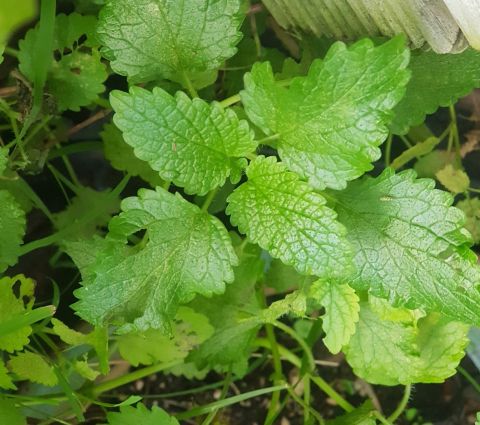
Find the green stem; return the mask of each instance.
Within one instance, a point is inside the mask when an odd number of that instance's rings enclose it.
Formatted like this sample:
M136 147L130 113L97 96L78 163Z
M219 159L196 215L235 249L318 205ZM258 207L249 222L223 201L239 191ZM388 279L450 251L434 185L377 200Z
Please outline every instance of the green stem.
M221 395L219 400L224 400L228 392L228 390L232 381L232 376L231 367L226 378L224 382L224 385L222 389ZM210 425L211 423L214 419L217 414L218 410L219 409L213 409L208 415L202 423L201 425Z
M386 144L385 153L385 162L387 167L390 166L391 160L391 151L393 138L393 134L391 133L389 133Z
M201 210L207 212L209 207L214 199L218 192L218 188L216 188L209 192L201 208Z
M471 376L469 372L464 369L463 367L459 366L457 368L458 372L463 375L466 380L471 384L478 393L480 393L480 384Z
M274 369L273 378L273 385L277 384L283 381L283 374L280 354L277 343L273 327L271 324L266 324L265 326L267 337L269 342L272 355ZM274 392L272 395L267 414L266 419L267 424L269 420L276 415L280 398L280 392Z
M458 165L461 169L461 162L460 139L458 130L457 117L454 105L450 105L449 109L450 113L451 121L451 132L454 144L455 145L456 157L457 167Z
M8 55L13 57L18 58L19 54L19 52L18 50L7 46L7 47L4 48L4 53Z
M240 94L236 94L219 102L220 105L225 108L230 106L241 101L241 99Z
M216 409L220 409L231 405L239 403L252 398L258 397L262 395L283 391L288 389L288 384L283 384L252 391L235 396L222 400L211 403L200 407L194 408L186 412L176 415L176 419L183 420L202 415L210 412Z
M94 141L89 142L82 142L70 144L50 151L48 156L48 160L52 160L63 156L67 156L76 153L91 151L98 150L102 150L103 146L102 142Z
M394 422L399 418L406 408L408 404L410 398L412 386L409 384L405 386L404 394L399 404L395 410L387 419L388 421L393 423Z
M328 384L324 379L319 376L311 376L310 378L312 382L316 384L319 388L339 405L343 409L347 412L350 412L354 410L354 406L347 401Z
M184 84L184 86L187 90L192 98L194 98L198 97L198 94L192 83L190 79L185 71L182 72L182 77Z
M131 372L127 374L111 380L103 382L93 388L91 392L92 396L96 397L103 393L146 377L176 366L183 364L183 361L174 361L171 362L156 364Z
M315 368L315 360L312 353L311 348L307 344L304 339L297 334L293 329L279 321L274 321L274 326L280 329L284 332L291 336L291 337L297 341L303 350L306 357L307 366L308 370L313 372Z
M43 212L46 217L48 218L51 223L55 223L55 220L52 214L48 208L38 195L37 195L24 179L20 179L20 185L22 186L22 190L27 194L29 198L39 210Z
M269 136L259 140L258 143L259 145L268 144L268 142L274 141L279 139L280 138L280 134L275 134L270 136Z

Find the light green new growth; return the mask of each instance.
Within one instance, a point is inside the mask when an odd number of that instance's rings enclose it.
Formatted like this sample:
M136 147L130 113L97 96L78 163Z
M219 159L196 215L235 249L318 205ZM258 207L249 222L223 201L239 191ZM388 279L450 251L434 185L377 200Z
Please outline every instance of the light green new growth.
M183 199L179 194L173 195L158 187L156 191L141 189L136 197L127 198L122 201L122 213L111 220L107 237L78 244L93 252L90 257L84 255L78 245L73 257L82 272L83 287L75 292L80 301L73 306L82 318L97 326L112 323L120 326L119 332L143 331L152 328L171 333L171 325L180 304L188 303L196 294L210 295L224 292L225 284L233 280L232 266L238 263L229 236L221 222ZM127 246L127 241L135 232L146 231L142 241L135 246Z
M244 18L242 0L219 0L206 2L202 0L116 0L108 2L100 13L98 34L103 47L102 51L105 57L111 61L111 66L116 73L128 76L132 82L141 82L164 79L176 81L187 87L197 80L202 80L209 71L216 71L224 61L236 53L235 45L240 41L242 35L238 30Z
M247 169L248 181L236 189L228 199L227 214L231 215L231 222L239 228L240 232L247 234L249 239L268 251L271 255L296 268L300 273L327 276L342 276L347 272L351 263L350 248L345 238L345 228L336 221L336 213L327 206L325 199L304 182L294 173L287 170L284 164L277 162L275 158L259 156Z
M2 211L0 215L0 273L6 270L7 267L15 264L20 253L20 248L26 227L26 220L25 213L12 195L7 190L0 190L0 204L2 207Z
M376 48L370 40L363 40L348 48L342 43L335 43L328 52L324 60L314 60L307 76L294 78L288 87L275 81L271 67L268 63L254 65L251 72L245 76L245 90L241 92L241 98L250 119L268 135L279 135L275 143L281 158L288 168L307 179L312 186L318 189L330 188L343 189L348 181L353 180L372 168L372 162L380 158L381 153L378 147L388 136L387 126L393 108L403 96L409 73L406 69L410 52L404 47L404 40L400 36Z
M372 295L388 299L393 305L437 311L454 319L473 324L480 324L480 293L478 287L480 276L476 256L468 248L471 243L470 234L463 228L464 217L461 211L452 207L452 196L435 188L435 181L428 179L416 179L415 173L411 170L396 174L388 168L377 178L367 177L350 184L346 190L337 194L338 202L336 206L339 221L347 227L349 240L354 250L356 272L349 283L357 290L368 290Z
M232 110L225 110L217 103L209 104L198 98L191 100L183 92L179 92L173 97L160 88L155 88L152 92L136 87L132 87L129 94L118 91L111 93L111 104L115 111L114 122L122 130L125 141L134 148L135 155L140 159L149 163L151 167L159 172L162 178L184 188L187 193L203 195L215 188L223 185L228 175L234 183L238 182L247 163L244 156L255 150L257 144L253 139L253 134L246 121L240 121Z
M141 364L147 365L162 362L166 363L184 359L192 349L198 346L213 335L214 329L210 324L207 318L202 314L197 313L190 308L181 306L178 310L173 325L173 337L164 334L159 330L150 329L143 333L131 333L119 336L118 339L119 349L121 356L134 366Z
M480 198L469 198L471 199L460 200L455 206L460 209L465 213L466 219L465 228L469 231L472 236L474 243L477 244L480 242Z
M358 320L359 306L359 298L354 291L349 285L336 282L319 280L313 284L310 290L310 296L319 302L325 309L325 314L321 317L323 329L326 335L323 339L324 343L331 353L336 354L340 352L343 346L347 344L355 331L355 324Z
M13 373L18 376L19 379L26 380L48 386L55 386L58 382L57 377L52 366L49 365L42 356L31 352L21 352L9 359L8 366Z
M397 321L389 321L387 317L379 317L367 303L362 302L360 312L360 319L348 346L344 348L347 360L354 370L355 374L373 384L390 385L405 385L418 382L431 383L438 383L453 375L457 366L465 353L465 349L468 344L467 334L469 326L458 322L453 322L435 313L416 321L405 322ZM390 307L392 314L396 316L395 309Z
M450 163L436 173L436 177L439 181L446 189L455 194L466 192L470 185L470 180L467 174L463 170L455 168Z
M22 275L18 275L14 277L3 277L0 281L0 325L13 320L18 319L26 313L31 311L34 303L34 280L26 278ZM22 349L29 341L29 337L32 331L31 326L26 325L4 335L0 335L0 350L4 350L11 353ZM13 288L18 286L18 292L16 293Z

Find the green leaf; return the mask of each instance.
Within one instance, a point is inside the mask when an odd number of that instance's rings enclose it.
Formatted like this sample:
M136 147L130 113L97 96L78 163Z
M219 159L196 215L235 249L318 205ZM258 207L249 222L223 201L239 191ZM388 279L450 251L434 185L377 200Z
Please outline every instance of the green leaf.
M235 279L233 283L228 286L224 294L210 298L198 296L188 305L206 316L214 328L214 332L212 336L200 345L199 349L190 354L189 360L195 361L196 365L202 368L208 366L213 368L233 366L233 370L240 375L246 369L251 343L258 330L259 322L247 320L257 316L260 311L259 303L256 296L255 285L263 276L263 262L260 256L262 251L255 245L242 243L238 236L233 236L236 252L239 258L239 265L234 268Z
M352 411L338 417L332 420L326 422L327 425L376 425L377 423L375 419L375 410L370 400L360 406Z
M59 336L62 341L72 346L89 345L94 348L95 352L97 353L101 374L107 374L109 370L108 336L108 330L105 328L98 327L88 334L84 334L69 328L59 320L55 318L52 318L51 322L53 326L52 331Z
M13 425L27 425L27 420L22 414L19 409L17 409L13 400L9 399L0 398L0 423L4 424Z
M200 79L206 72L218 69L224 61L236 53L235 45L241 40L241 34L238 30L244 18L242 0L220 0L206 2L202 0L117 0L108 2L100 14L98 32L99 38L104 46L103 53L111 62L112 69L119 74L127 76L134 82L142 82L165 78L176 81L188 86L186 79L193 80Z
M20 248L26 228L26 218L24 212L13 196L7 190L0 190L0 204L2 208L0 212L0 273L6 270L8 266L11 266L15 264L20 253Z
M273 257L278 258L288 265L294 266L299 273L326 276L342 276L350 265L350 250L345 238L345 228L336 221L336 213L326 206L326 201L294 173L287 171L284 164L276 162L276 158L259 156L255 161L251 162L247 170L248 181L240 186L230 195L226 212L231 216L231 222L253 242L270 252Z
M233 280L232 265L236 265L237 259L225 228L221 222L183 199L179 194L173 195L158 187L156 191L141 189L137 196L122 200L122 213L110 221L108 238L82 243L86 250L90 249L94 253L90 258L94 263L85 264L82 271L83 287L75 292L80 301L73 306L81 317L97 326L112 323L120 326L119 332L142 331L152 328L170 333L171 325L180 304L188 303L197 293L209 296L224 292L225 284ZM135 247L126 245L128 237L142 230L146 231L144 240Z
M0 360L0 387L1 389L10 390L16 390L17 388L13 383L11 377L8 375L8 371L3 362L3 361ZM0 417L1 419L2 409L0 406ZM1 399L0 402L1 404Z
M480 87L480 52L468 49L461 53L455 54L438 54L431 51L421 51L412 55L410 64L411 76L405 96L394 110L395 115L390 126L392 132L396 134L406 134L410 127L417 126L424 122L426 115L434 113L440 106L448 106L454 103L460 98L468 94L476 87Z
M449 164L455 162L455 153L437 149L429 154L421 158L416 162L413 169L417 172L419 177L436 178L436 173Z
M455 370L465 353L465 349L468 344L467 334L468 326L462 323L450 321L446 318L434 313L418 321L402 322L378 316L367 303L362 302L360 312L360 319L348 346L344 348L347 361L352 367L356 375L374 384L389 385L407 384L420 382L427 383L438 383L455 374ZM393 317L397 316L394 309L390 307Z
M12 372L17 375L20 380L27 380L47 386L55 386L58 382L56 375L52 366L49 365L42 356L31 352L22 352L12 357L11 356L8 365Z
M0 281L0 325L23 316L25 312L31 311L34 303L34 281L22 275L18 275L14 277L3 277ZM4 350L8 352L13 352L22 349L29 341L29 336L32 331L31 326L26 325L6 334L0 336L0 350Z
M70 205L63 211L54 215L55 219L55 227L60 231L64 232L61 242L62 246L66 241L88 238L97 233L103 227L107 225L112 215L120 210L120 199L109 191L97 191L90 188L82 186L77 189L76 195L71 201ZM86 217L90 218L87 221Z
M139 159L135 156L133 148L124 141L121 131L114 124L106 124L100 134L104 145L104 152L106 158L115 169L126 172L133 176L139 176L153 187L161 186L165 183L160 177L158 172L153 170L147 162Z
M470 180L467 174L463 170L454 168L450 163L442 169L437 172L436 176L440 183L447 189L454 194L463 193L469 188L470 184Z
M326 335L323 340L326 346L332 354L336 354L340 352L342 347L348 343L355 330L355 324L358 320L359 306L359 299L354 290L348 284L339 284L338 282L324 281L319 280L313 284L310 290L310 296L313 296L319 303L325 307L325 314L321 317L323 329Z
M306 282L311 283L315 280L315 277L307 277L300 274L292 267L285 264L281 261L273 258L265 278L265 282L268 287L275 289L278 293L286 292L304 285Z
M404 47L404 38L398 37L376 48L370 40L363 40L348 48L342 43L338 42L331 47L324 60L313 61L307 76L294 78L288 88L276 82L269 63L256 64L250 74L245 75L245 90L240 93L249 118L268 135L278 134L279 138L275 143L281 158L288 168L305 178L317 189L331 188L343 189L348 181L355 179L373 168L372 162L380 158L381 153L378 147L388 135L387 125L393 108L403 96L409 73L406 69L410 52Z
M475 244L478 244L480 241L480 198L471 198L470 199L460 200L456 205L456 207L462 210L465 214L466 218L465 227L470 233Z
M419 370L417 380L422 382L439 383L443 382L448 377L453 376L456 372L456 368L465 354L465 350L469 344L468 335L469 326L459 322L455 322L448 319L437 314L432 314L419 320L418 325L418 333L417 342L423 367Z
M131 333L119 336L118 339L119 350L122 357L135 367L141 364L148 365L153 363L168 362L184 359L192 349L199 345L213 335L214 329L210 324L207 318L202 314L197 313L189 307L180 307L177 312L173 326L173 336L171 337L158 330L151 329L143 333Z
M173 97L160 88L155 88L152 92L136 87L132 87L129 94L115 90L111 95L111 104L115 111L114 122L122 130L125 141L134 148L135 154L138 158L149 163L152 168L158 171L164 180L170 180L177 186L184 187L186 192L190 194L194 193L202 195L215 188L223 185L229 174L234 183L238 181L242 170L246 165L245 155L255 150L257 145L246 121L240 121L232 110L224 109L218 104L209 104L198 98L192 100L180 91Z
M388 299L394 306L404 306L411 309L422 308L428 311L438 311L454 319L473 324L480 324L480 294L477 288L480 276L476 263L476 256L468 248L471 242L468 232L463 228L464 216L458 209L451 207L452 199L450 194L434 189L434 180L415 178L415 173L411 170L396 174L389 168L377 178L367 177L352 183L345 191L338 193L337 211L339 220L347 227L349 240L354 248L357 271L349 282L356 290L368 290L372 295Z
M90 105L105 89L103 83L108 76L105 66L101 61L100 54L95 50L90 54L75 50L70 54L63 56L61 60L53 63L46 86L46 90L54 96L57 102L57 107L59 111L70 110L79 111L81 107Z
M120 412L111 412L107 413L108 425L179 425L179 422L174 417L170 416L163 410L155 406L152 407L152 410L148 410L143 404L139 403L135 408L130 406L120 406Z
M68 15L60 14L56 16L54 32L54 43L53 48L57 52L56 59L52 57L46 84L46 91L53 95L57 103L57 107L60 112L68 109L78 111L80 107L87 106L95 100L105 89L103 83L108 76L105 65L101 61L100 55L94 46L96 45L95 32L96 19L92 16L83 16L76 13ZM28 31L24 39L19 42L19 69L30 81L34 81L36 73L35 55L37 38L39 33L39 26ZM81 38L85 36L85 41Z
M90 381L94 381L99 375L100 373L89 366L88 361L76 361L74 364L75 371L81 376Z

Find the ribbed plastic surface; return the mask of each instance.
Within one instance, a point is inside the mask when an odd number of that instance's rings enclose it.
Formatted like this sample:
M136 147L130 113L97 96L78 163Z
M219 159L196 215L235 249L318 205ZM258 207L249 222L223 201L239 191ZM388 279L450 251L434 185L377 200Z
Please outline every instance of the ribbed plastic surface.
M323 35L346 40L379 35L391 36L401 33L405 34L414 48L418 48L427 44L437 53L450 53L463 51L470 44L475 48L480 49L480 0L313 0L262 0L279 23L286 28L309 32L318 36Z

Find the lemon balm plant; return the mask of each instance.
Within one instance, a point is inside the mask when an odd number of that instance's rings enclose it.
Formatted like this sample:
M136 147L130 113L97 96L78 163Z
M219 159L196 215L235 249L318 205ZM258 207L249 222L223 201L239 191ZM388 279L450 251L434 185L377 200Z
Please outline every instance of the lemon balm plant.
M0 413L11 423L78 423L88 419L93 404L106 411L96 423L123 424L137 423L174 424L197 416L208 425L223 408L261 395L270 397L266 412L259 411L256 422L276 424L289 401L299 406L303 423L393 424L406 408L412 383L441 383L454 374L468 344L468 328L480 324L480 273L463 211L453 206L455 194L467 194L465 201L472 202L470 183L462 167L459 136L454 110L446 130L437 137L423 124L426 116L480 86L480 54L469 49L455 56L410 51L403 37L345 42L292 37L267 20L261 5L237 0L87 0L55 4L55 0L41 0L38 19L19 40L5 47L10 73L1 97L0 201ZM221 399L178 412L146 407L137 395L112 401L112 391L153 374L203 379L210 370L223 375ZM317 357L319 343L332 354L342 353L356 376L374 385L406 387L398 407L387 417L367 402L354 406L325 379ZM43 307L35 299L35 275L28 258L42 250L53 269L78 270L73 302L65 295L70 282L54 281L54 296ZM72 159L102 149L107 166L121 172L113 189L88 188L79 177L83 163ZM229 394L230 385L265 364L272 365L271 385L234 395ZM52 175L66 197L62 207L51 211L47 194L32 190L33 182L46 174ZM334 420L315 406L311 388L317 388L345 412ZM79 131L102 119L101 142L75 138ZM45 216L47 232L36 238L31 226L39 211ZM431 155L447 140L446 155L432 165ZM408 147L392 159L392 144L403 138ZM123 359L132 367L112 374L110 367ZM276 338L287 336L299 349L286 348ZM437 179L424 178L426 158ZM271 47L274 27L279 49L261 45L266 39ZM66 303L76 315L54 312ZM296 369L295 380L289 379L286 370ZM13 21L13 6L4 17ZM47 275L37 285L49 285Z

